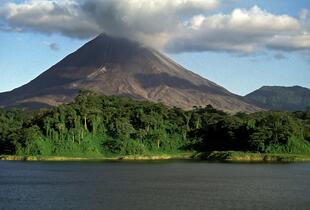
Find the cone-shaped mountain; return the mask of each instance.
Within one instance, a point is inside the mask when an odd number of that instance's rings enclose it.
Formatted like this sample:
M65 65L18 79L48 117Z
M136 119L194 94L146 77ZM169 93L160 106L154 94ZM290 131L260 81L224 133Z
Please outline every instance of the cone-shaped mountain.
M167 105L188 109L194 106L205 106L209 103L216 108L228 111L254 111L258 108L246 102L241 97L231 93L222 87L184 68L156 50L146 47L138 43L121 38L116 38L102 34L97 37L83 46L75 52L71 54L27 84L11 91L0 94L0 106L6 107L11 106L18 106L30 108L38 108L54 106L64 103L72 101L81 89L89 89L104 95L122 95L137 99L148 100L157 102L161 102Z

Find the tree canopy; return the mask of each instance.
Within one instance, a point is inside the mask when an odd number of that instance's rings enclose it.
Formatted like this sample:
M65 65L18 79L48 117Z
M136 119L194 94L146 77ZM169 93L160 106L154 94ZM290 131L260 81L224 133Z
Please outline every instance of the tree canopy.
M277 152L290 153L310 153L310 110L295 113L269 111L250 114L243 113L229 114L215 109L211 106L201 107L186 111L175 107L171 108L158 103L132 100L126 97L108 96L101 96L89 91L81 91L74 101L49 110L25 111L14 109L8 110L0 109L0 154L39 155L91 155L114 154L146 154L152 152L174 152L186 150L204 151L223 150L249 151L271 153Z

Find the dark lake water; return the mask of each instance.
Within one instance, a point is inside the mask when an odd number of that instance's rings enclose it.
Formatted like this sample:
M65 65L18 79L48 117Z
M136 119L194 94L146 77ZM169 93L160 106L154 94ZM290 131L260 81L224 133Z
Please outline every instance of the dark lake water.
M227 209L234 209L238 210L245 209L276 209L283 210L287 209L310 210L310 164L305 163L285 164L240 164L174 161L152 162L18 162L0 161L0 210L20 209L24 210L28 209L32 210L39 209L45 210L50 209L149 209L214 209L218 210Z

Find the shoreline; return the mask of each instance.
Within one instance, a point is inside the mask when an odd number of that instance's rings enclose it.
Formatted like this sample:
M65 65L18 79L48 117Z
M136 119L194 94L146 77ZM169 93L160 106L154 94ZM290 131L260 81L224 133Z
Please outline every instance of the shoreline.
M276 154L254 153L247 152L229 151L214 151L212 152L206 152L196 153L192 152L184 153L169 154L147 155L126 155L104 156L85 157L81 156L29 156L7 155L0 155L0 160L13 161L141 161L164 160L194 160L201 161L224 162L246 162L251 163L260 162L264 163L265 162L285 163L294 162L310 162L310 154Z
M282 163L297 162L310 162L310 154L296 154L282 153L278 154L274 153L255 153L249 152L229 151L215 151L211 152L208 152L196 153L194 158L196 159L203 160L213 161L232 162L272 162L279 163L284 162Z
M171 154L149 155L125 155L105 156L83 157L82 155L81 157L75 156L29 156L7 155L0 155L0 161L2 160L13 161L124 161L128 160L129 161L134 160L132 161L146 160L144 161L151 160L192 160L193 158L194 153L182 153L178 154Z

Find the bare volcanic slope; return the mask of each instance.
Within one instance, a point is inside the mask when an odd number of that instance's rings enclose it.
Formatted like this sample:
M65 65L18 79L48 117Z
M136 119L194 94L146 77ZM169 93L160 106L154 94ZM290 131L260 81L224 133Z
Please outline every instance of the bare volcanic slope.
M0 106L4 107L15 106L19 106L33 109L53 106L72 101L81 89L88 89L104 95L121 95L128 96L135 99L140 99L161 102L167 105L188 109L194 106L205 106L209 104L219 109L235 112L240 111L254 112L258 108L246 102L239 96L233 94L222 87L187 70L159 52L123 38L116 38L102 34L97 37L80 48L27 84L11 91L0 94Z

